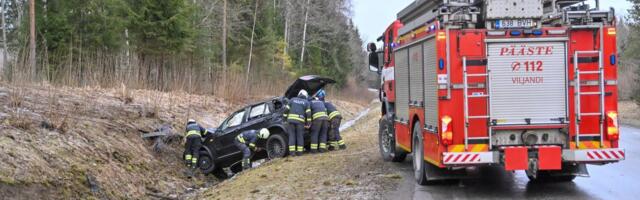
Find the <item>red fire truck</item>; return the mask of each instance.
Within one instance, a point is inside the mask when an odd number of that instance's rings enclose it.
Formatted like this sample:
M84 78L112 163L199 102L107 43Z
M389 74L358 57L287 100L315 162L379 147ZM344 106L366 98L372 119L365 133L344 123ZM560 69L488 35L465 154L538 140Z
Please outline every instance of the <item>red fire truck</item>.
M593 8L581 0L417 0L397 14L398 19L390 24L378 40L384 44L379 51L374 42L368 45L370 70L377 72L381 79L380 97L382 104L382 116L380 120L379 142L380 152L385 160L399 162L404 160L409 153L413 154L415 178L419 184L426 184L435 180L468 177L468 171L486 165L499 165L508 171L525 170L530 180L570 181L577 176L588 176L586 164L606 164L625 160L625 151L618 146L619 134L617 103L617 65L615 15L613 9L601 11L597 2Z

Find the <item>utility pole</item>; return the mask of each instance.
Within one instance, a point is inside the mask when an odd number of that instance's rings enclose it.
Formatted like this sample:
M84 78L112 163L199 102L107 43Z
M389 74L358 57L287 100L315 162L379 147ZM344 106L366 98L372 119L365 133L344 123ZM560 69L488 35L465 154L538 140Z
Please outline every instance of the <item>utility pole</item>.
M32 76L32 80L35 80L36 74L36 48L35 19L35 0L29 0L29 5L30 27L30 42L29 49L30 47L29 60L29 65L31 73L30 75Z

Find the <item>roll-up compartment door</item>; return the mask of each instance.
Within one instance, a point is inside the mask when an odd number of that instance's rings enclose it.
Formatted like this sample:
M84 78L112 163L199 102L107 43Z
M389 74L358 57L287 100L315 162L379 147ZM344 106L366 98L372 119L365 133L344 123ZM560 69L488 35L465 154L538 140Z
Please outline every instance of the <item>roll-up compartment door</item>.
M566 120L567 114L567 109L566 53L566 47L564 42L501 42L488 44L488 68L490 72L490 110L491 120L499 125L522 124L538 124L559 123Z
M424 104L423 87L423 61L422 44L417 44L410 47L409 50L409 81L410 95L409 95L412 105L417 106L421 106Z
M436 41L433 37L423 43L424 63L424 94L425 126L426 128L433 131L437 131L438 117L438 98L437 94L438 90L437 75L437 70L436 45Z
M396 83L395 87L396 91L396 105L395 103L396 111L396 120L403 122L408 122L409 114L408 109L409 111L409 65L408 54L409 50L407 48L396 51L394 55L395 57L395 79Z

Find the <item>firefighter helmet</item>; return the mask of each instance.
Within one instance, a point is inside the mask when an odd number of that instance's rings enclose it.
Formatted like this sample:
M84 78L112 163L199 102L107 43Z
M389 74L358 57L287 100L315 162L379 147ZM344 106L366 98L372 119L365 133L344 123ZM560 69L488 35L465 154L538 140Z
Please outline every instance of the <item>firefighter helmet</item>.
M269 137L270 133L268 129L264 128L260 129L260 130L258 134L258 137L263 139L267 139Z
M194 119L188 119L187 124L197 123L196 122L196 120Z
M305 90L303 89L299 91L298 96L305 96L303 97L308 98L308 92Z

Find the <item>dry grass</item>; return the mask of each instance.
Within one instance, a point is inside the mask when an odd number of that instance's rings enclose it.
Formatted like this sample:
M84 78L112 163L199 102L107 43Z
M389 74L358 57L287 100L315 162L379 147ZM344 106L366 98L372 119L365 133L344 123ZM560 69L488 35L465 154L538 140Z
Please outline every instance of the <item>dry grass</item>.
M342 134L348 146L347 150L338 151L322 154L280 159L267 163L260 167L243 173L230 180L217 185L193 198L198 199L329 199L360 199L383 198L380 193L385 185L395 182L402 178L389 173L389 163L384 163L378 155L377 140L375 136L377 128L377 109L372 109L369 115L361 119L362 121ZM380 107L373 104L374 108Z
M620 101L618 105L618 110L620 115L620 119L621 123L636 126L636 127L640 127L640 108L637 104L632 101Z

